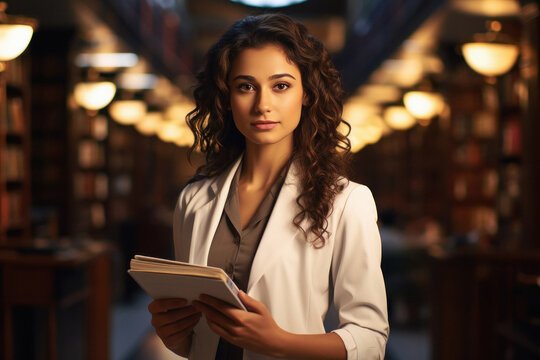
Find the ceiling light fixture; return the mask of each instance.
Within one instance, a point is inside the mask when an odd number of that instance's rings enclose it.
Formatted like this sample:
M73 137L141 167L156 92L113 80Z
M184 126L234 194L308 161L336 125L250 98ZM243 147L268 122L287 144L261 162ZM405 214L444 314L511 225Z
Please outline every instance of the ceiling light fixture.
M510 41L507 37L500 33L501 23L497 21L488 22L489 30L486 34L475 34L473 42L467 43L462 45L462 50L466 63L475 71L485 76L497 76L505 74L514 66L519 54L518 46Z
M8 16L5 12L8 3L0 2L0 61L9 61L19 56L27 47L32 37L34 29L37 25L37 21L33 19L15 16Z
M82 82L75 85L74 92L74 98L78 105L88 110L98 110L103 108L111 102L116 92L116 86L113 82L105 81L99 81L95 82Z
M436 93L424 91L410 91L404 95L403 100L406 108L416 119L429 120L441 113L444 108L444 101L442 95Z
M91 67L101 69L107 69L114 70L118 68L124 68L131 67L137 64L139 59L137 55L132 53L83 53L76 56L75 62L78 67Z
M305 2L307 0L230 0L233 2L241 3L245 5L256 7L262 7L275 8L284 7L301 3Z
M383 114L384 120L392 129L399 130L405 130L410 128L416 124L416 119L402 106L390 106L385 109Z
M144 118L147 112L147 106L145 102L141 100L118 100L111 104L109 111L112 118L119 123L125 125L131 125L135 124L140 121Z

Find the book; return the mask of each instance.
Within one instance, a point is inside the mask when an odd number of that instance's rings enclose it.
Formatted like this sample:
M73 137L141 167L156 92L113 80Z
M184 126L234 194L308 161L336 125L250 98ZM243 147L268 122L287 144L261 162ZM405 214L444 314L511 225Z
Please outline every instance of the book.
M214 267L191 264L183 262L139 255L136 255L130 262L130 268L128 272L139 285L144 290L154 299L177 298L182 298L190 302L197 299L202 294L206 294L220 299L238 308L247 310L237 295L239 290L232 280L222 269Z

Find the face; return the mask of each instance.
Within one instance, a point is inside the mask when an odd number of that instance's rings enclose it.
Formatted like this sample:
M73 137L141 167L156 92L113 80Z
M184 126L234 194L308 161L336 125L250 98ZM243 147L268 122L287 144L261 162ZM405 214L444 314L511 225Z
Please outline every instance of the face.
M260 146L271 145L288 146L292 152L293 142L293 132L299 123L305 96L303 90L300 70L293 62L289 60L281 47L272 44L259 48L251 48L243 50L236 58L232 64L228 82L230 93L230 107L236 127L245 136L247 146L255 145Z

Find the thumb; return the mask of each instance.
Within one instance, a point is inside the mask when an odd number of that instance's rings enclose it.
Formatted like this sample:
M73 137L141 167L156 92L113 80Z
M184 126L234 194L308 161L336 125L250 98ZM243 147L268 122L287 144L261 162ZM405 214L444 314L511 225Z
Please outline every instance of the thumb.
M257 313L262 314L266 308L265 308L264 304L246 294L243 290L239 290L238 294L240 298L240 299L248 309L249 310L253 312Z

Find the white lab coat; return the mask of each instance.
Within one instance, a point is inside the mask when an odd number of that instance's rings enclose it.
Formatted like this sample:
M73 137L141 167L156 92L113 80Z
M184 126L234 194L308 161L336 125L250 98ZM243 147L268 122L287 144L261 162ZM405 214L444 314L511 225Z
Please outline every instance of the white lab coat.
M296 201L299 192L294 164L290 168L275 204L252 265L247 292L251 296L265 304L278 325L286 331L301 334L325 333L323 322L332 298L339 317L339 328L333 331L340 336L344 343L348 354L347 359L383 359L389 329L388 325L385 287L380 267L381 247L375 204L368 188L353 182L345 182L345 189L334 199L333 210L328 219L329 238L323 248L316 249L306 241L303 234L291 221L298 212ZM234 174L240 163L240 158L229 169L219 176L195 182L184 188L179 197L174 216L174 232L175 254L177 260L206 265L211 243L220 219ZM204 319L195 327L189 359L196 360L214 360L219 338L208 327ZM244 360L261 360L272 358L244 350Z

